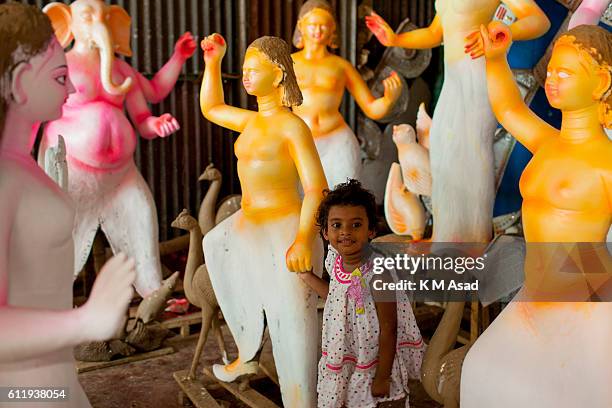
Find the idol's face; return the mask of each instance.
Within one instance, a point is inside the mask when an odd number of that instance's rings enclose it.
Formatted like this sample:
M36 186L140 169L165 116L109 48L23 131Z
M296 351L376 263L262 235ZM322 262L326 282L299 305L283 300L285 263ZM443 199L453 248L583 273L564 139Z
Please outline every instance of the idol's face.
M553 107L564 111L572 111L586 108L599 102L594 95L600 83L601 78L597 74L598 67L587 57L578 51L574 46L563 44L554 47L547 71L547 78L545 84L545 90L548 100Z
M34 122L44 122L59 119L62 115L62 107L68 98L75 90L69 78L68 67L63 49L54 37L50 42L46 50L31 58L27 61L20 62L12 72L16 73L14 80L20 81L20 89L25 97L19 106L20 112Z
M276 90L282 78L282 70L275 64L268 59L265 54L256 48L252 47L247 49L243 65L242 78L243 85L248 94L260 97L268 95Z
M315 8L304 16L298 23L304 41L327 46L331 44L332 39L336 29L336 24L332 15L320 8Z

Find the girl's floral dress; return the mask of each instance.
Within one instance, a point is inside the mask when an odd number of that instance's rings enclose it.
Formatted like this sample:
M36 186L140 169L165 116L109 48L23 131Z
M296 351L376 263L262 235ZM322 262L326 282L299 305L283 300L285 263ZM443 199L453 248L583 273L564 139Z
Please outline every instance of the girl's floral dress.
M377 275L372 272L373 259L376 255L371 251L363 264L354 271L348 272L343 269L341 256L333 251L334 260L329 262L329 269L331 278L329 292L324 311L323 323L322 355L318 368L318 407L375 408L379 402L400 399L408 395L408 379L420 379L420 369L425 347L407 296L404 292L396 292L398 325L396 352L392 369L390 395L385 398L374 398L371 394L371 384L376 372L378 357L379 323L374 301L370 288L371 281ZM395 272L389 271L395 279ZM406 407L410 406L406 397Z

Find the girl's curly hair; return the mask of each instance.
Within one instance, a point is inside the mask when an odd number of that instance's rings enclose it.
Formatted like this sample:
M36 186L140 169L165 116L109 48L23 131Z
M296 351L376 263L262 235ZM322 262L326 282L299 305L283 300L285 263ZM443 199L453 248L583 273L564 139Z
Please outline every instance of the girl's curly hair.
M368 220L368 229L371 231L375 230L376 224L376 200L374 195L369 191L363 188L360 182L354 179L350 179L345 183L338 184L333 190L324 190L324 197L319 206L316 216L316 224L323 231L327 231L327 226L330 209L334 206L360 206L365 209Z

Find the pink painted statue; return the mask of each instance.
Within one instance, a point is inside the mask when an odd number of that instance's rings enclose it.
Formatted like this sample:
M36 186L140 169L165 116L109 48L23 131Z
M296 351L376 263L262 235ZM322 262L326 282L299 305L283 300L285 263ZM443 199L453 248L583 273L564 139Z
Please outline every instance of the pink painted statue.
M186 60L194 54L197 45L190 33L186 33L177 41L174 54L150 82L115 54L131 56L129 44L131 19L124 9L115 5L109 5L100 0L77 0L69 6L58 2L48 4L44 10L52 22L57 39L64 48L74 40L74 47L65 55L76 92L69 97L63 108L62 117L46 126L40 155L48 146L55 145L58 135L65 137L69 177L68 191L76 206L76 217L73 234L75 243L74 274L78 274L89 256L96 232L101 226L114 252L124 252L135 258L137 275L135 287L143 298L158 289L161 283L161 269L158 246L158 227L156 209L149 187L137 169L133 159L137 139L132 123L140 135L148 139L167 136L179 130L179 124L169 113L156 117L151 114L147 102L159 102L171 92ZM131 119L131 124L124 111L124 106Z
M607 8L611 0L583 0L579 7L571 17L568 29L571 29L579 25L587 24L588 25L597 25L603 14Z

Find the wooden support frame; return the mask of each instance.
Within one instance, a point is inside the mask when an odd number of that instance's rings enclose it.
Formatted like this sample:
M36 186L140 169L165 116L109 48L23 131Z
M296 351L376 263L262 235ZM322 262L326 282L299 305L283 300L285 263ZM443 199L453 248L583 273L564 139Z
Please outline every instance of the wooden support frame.
M130 356L108 361L93 362L76 361L76 367L78 374L104 368L116 366L149 359L174 353L175 351L174 347L165 347L149 352L135 354Z

